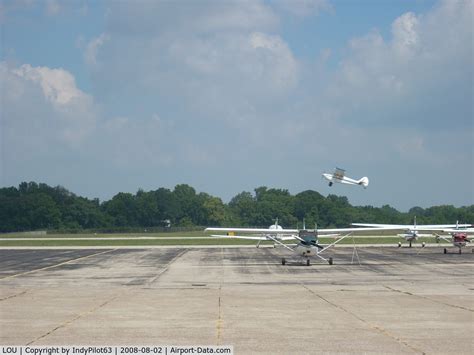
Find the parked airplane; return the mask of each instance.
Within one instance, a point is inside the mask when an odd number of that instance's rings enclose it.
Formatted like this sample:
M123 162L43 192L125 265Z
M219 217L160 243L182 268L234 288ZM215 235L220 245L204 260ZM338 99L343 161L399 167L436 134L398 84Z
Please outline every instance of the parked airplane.
M325 173L321 174L325 179L329 181L329 186L332 186L334 182L339 183L353 185L360 185L364 187L366 189L369 184L369 179L366 177L362 177L361 179L357 180L350 178L345 176L345 171L344 169L336 168L333 174Z
M466 228L460 229L457 227L453 229L446 229L442 231L445 233L449 233L451 238L442 235L436 234L437 242L440 238L454 245L452 246L458 247L458 253L461 254L462 252L462 248L472 241L468 237L468 233L474 233L474 228ZM447 248L444 248L444 254L448 253L447 252Z
M261 241L271 241L276 245L283 247L305 260L306 265L310 266L310 257L316 257L327 262L332 266L333 262L332 256L327 259L320 255L325 251L343 240L354 232L365 231L374 231L374 228L350 228L328 229L289 229L277 228L277 223L270 228L228 228L210 227L205 229L206 232L225 232L225 235L219 234L213 234L212 237L231 238L254 240L258 241L256 246L259 247ZM327 245L321 245L319 242L319 236L330 237L340 237L332 243ZM295 240L297 244L285 244L284 241ZM282 265L286 265L286 258L282 257ZM240 233L244 235L235 234Z
M431 225L417 225L415 216L413 225L380 224L353 223L351 225L362 227L368 227L379 228L393 230L399 229L400 230L404 230L404 234L396 234L400 237L404 237L405 241L409 243L409 247L412 247L412 242L416 241L420 237L430 237L434 235L434 233L420 233L420 231L429 232L441 232L445 231L450 228L463 227L469 227L469 224L449 224L441 225L443 224ZM402 246L402 242L398 242L398 247ZM422 247L425 247L425 242L422 242Z

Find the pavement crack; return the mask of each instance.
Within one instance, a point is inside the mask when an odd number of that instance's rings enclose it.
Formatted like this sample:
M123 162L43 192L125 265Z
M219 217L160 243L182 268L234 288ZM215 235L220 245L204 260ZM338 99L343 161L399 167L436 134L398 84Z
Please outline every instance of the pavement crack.
M101 304L86 311L77 315L74 318L70 319L54 328L46 333L40 336L26 344L27 345L31 345L44 338L50 335L56 331L62 328L64 328L71 324L77 320L95 312L108 304L118 298L118 296L114 296Z
M474 310L462 306L456 305L455 305L440 301L424 296L411 293L411 292L399 290L385 285L383 285L383 287L393 292L399 293L411 296L420 298L436 303L455 308L465 310L470 312L474 312Z
M411 345L405 341L381 327L373 324L362 318L356 314L339 305L335 303L330 301L312 290L305 285L301 284L303 288L310 292L312 294L319 298L325 302L342 311L350 315L358 320L363 323L371 329L394 340L399 343L403 345L411 350L416 353L425 354L425 352Z
M26 291L23 291L19 293L12 295L2 298L0 298L0 301L4 301L10 299L26 294L28 291L29 290L24 290Z

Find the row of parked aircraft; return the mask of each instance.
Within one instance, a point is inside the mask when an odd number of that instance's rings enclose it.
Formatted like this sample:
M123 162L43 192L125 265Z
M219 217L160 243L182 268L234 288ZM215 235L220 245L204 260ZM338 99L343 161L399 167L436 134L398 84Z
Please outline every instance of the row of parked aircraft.
M474 228L469 224L457 224L416 225L416 218L414 225L374 224L354 223L354 228L317 229L316 225L314 229L306 229L303 225L303 229L284 229L278 224L278 220L268 228L206 228L205 232L217 232L226 234L212 234L213 237L244 239L257 241L257 249L262 241L269 241L290 251L297 256L298 256L309 266L311 257L316 257L332 265L334 260L330 257L326 259L321 254L347 237L355 234L368 232L375 233L382 231L403 231L403 234L398 234L408 242L411 248L413 242L419 237L430 236L436 236L437 240L442 239L453 244L460 251L469 243L468 234L474 233ZM319 236L324 237L335 237L337 238L333 243L326 245L319 244ZM297 242L293 244L284 243L291 240ZM282 258L282 264L286 265L286 258ZM446 247L443 253L447 253ZM422 246L426 246L423 241Z
M318 229L306 229L303 225L303 229L284 229L278 224L278 220L267 229L255 228L206 228L206 232L218 232L227 234L213 234L214 237L234 238L252 240L257 240L257 249L262 241L272 241L275 246L281 246L299 256L305 261L306 265L310 265L310 257L316 257L327 262L332 265L334 260L330 257L326 259L321 254L347 237L361 232L402 231L398 236L403 237L410 247L420 237L430 237L435 236L438 242L442 239L453 244L461 255L463 247L469 243L468 234L474 233L474 228L469 224L458 224L416 225L416 216L413 225L379 224L353 223L354 228ZM323 173L322 177L329 181L329 187L336 183L362 186L366 189L370 181L366 176L357 180L345 176L345 170L337 167L333 173ZM330 245L320 245L318 236L338 238ZM290 240L295 240L296 244L286 244ZM282 264L286 265L286 259L282 257ZM423 248L426 242L421 242ZM444 254L448 253L445 247ZM397 245L401 247L401 242Z

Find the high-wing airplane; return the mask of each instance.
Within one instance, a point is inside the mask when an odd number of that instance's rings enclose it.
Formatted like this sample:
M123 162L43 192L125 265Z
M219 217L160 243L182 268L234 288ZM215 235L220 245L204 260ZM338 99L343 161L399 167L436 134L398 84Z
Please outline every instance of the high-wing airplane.
M362 177L361 179L357 180L350 178L345 176L345 170L340 168L336 168L333 174L327 173L323 173L322 175L325 179L329 181L329 186L332 186L334 182L339 183L353 185L360 185L364 187L366 189L369 184L369 179L366 177Z
M415 216L413 225L380 224L352 223L352 225L362 227L372 227L377 229L381 228L387 230L402 230L405 232L401 234L396 234L400 237L404 237L405 241L409 243L409 247L412 247L412 242L416 241L420 237L430 237L435 235L435 233L419 233L422 232L445 232L451 228L468 227L472 225L466 224L451 224L421 225L417 225ZM398 247L402 246L402 242L398 242ZM422 242L422 247L425 247L425 242Z
M458 253L461 254L462 252L462 248L472 241L468 238L468 234L474 234L474 228L461 228L460 229L458 225L456 228L449 229L445 229L441 232L450 234L450 238L436 233L437 242L441 239L453 244L453 246L458 247ZM444 248L444 254L448 253L447 252L447 248Z
M310 266L310 257L316 257L332 265L333 261L332 257L324 258L321 254L355 232L364 231L374 231L374 228L350 228L328 229L284 229L276 223L272 228L230 228L210 227L205 229L206 232L221 232L227 234L213 234L212 237L231 238L254 240L258 241L256 246L259 247L261 241L271 241L276 245L280 246L300 257L305 261L306 265ZM319 242L319 236L330 237L340 237L332 243L327 245L321 245ZM297 244L285 244L284 241L294 240ZM286 265L286 258L282 257L282 265Z

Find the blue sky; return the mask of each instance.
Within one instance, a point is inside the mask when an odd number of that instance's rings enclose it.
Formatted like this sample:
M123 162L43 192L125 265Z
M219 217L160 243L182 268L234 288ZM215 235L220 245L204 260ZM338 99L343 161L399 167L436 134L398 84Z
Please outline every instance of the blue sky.
M0 112L1 146L0 186L9 186L32 180L63 186L80 195L108 199L120 191L148 190L185 183L227 201L241 191L250 191L259 186L285 188L294 194L307 189L347 196L353 205L390 205L404 211L413 206L425 207L442 204L467 205L474 204L473 137L473 6L471 1L348 1L310 0L294 1L61 1L7 0L0 4L1 42L0 70L2 105ZM344 167L352 177L368 176L371 182L367 190L343 186L328 187L320 175L336 166Z

